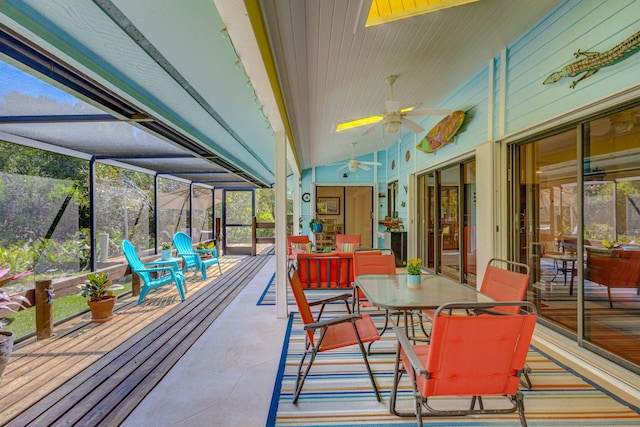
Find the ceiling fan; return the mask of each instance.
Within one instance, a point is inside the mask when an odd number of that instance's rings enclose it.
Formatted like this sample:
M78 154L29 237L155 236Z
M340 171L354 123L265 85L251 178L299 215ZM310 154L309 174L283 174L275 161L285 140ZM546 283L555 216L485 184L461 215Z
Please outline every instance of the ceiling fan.
M394 100L393 93L393 85L397 78L396 74L386 77L385 82L389 85L390 95L390 99L385 101L385 109L382 114L339 123L336 128L336 132L338 132L362 126L370 125L361 135L367 135L376 129L382 124L383 130L389 134L397 133L403 125L414 133L424 132L423 128L414 122L405 118L405 116L414 116L447 115L451 113L451 109L415 109L411 107L401 109L399 102Z
M380 166L382 163L375 162L359 161L355 159L354 148L357 143L351 143L352 149L352 157L347 163L336 170L337 172L346 168L351 172L357 172L358 169L362 169L367 171L371 169L366 165Z

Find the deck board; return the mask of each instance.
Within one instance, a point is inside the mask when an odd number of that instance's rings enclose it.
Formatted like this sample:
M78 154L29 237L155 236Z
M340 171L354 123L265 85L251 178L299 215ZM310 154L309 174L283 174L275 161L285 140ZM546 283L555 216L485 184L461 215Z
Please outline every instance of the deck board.
M223 275L212 277L205 283L192 275L188 275L189 291L185 302L181 304L174 287L165 287L151 293L140 306L136 306L136 298L126 296L119 301L115 318L105 324L92 324L87 314L55 327L56 337L38 342L35 338L16 345L1 387L0 406L0 425L14 426L37 425L116 425L123 421L215 320L266 262L272 253L272 247L267 247L255 257L221 257Z

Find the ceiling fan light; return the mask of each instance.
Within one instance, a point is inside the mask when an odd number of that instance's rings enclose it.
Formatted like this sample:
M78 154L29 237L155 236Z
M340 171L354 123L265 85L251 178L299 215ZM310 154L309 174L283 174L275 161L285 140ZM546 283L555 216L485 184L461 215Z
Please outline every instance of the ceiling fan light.
M358 170L358 164L356 164L350 163L348 167L349 171L353 173L357 172Z
M621 134L628 133L633 127L635 123L635 118L631 112L632 111L624 111L613 116L612 115L611 121L614 129L616 133Z
M384 127L385 131L389 134L393 134L398 132L399 131L401 126L401 122L397 121L389 121L385 123L384 122Z

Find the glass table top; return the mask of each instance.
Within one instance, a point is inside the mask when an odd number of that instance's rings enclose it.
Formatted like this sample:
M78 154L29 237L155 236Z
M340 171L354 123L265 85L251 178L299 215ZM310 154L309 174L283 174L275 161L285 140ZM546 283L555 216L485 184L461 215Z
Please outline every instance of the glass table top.
M422 275L420 287L407 287L407 274L383 275L376 275L361 275L356 277L356 284L363 292L369 301L374 305L382 308L402 310L427 309L435 309L443 304L451 302L491 302L493 299L481 293L471 286L457 282L447 277L439 275Z

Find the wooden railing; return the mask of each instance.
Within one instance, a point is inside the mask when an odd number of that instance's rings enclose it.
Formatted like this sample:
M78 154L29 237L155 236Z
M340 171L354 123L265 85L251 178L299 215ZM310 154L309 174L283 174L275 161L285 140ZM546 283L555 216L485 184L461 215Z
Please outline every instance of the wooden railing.
M256 256L258 243L264 244L275 243L275 237L257 237L257 229L275 229L275 223L271 222L267 223L258 223L256 217L252 217L252 246L251 255Z

